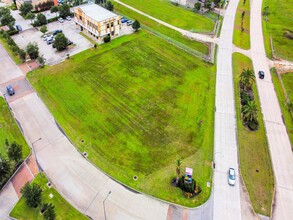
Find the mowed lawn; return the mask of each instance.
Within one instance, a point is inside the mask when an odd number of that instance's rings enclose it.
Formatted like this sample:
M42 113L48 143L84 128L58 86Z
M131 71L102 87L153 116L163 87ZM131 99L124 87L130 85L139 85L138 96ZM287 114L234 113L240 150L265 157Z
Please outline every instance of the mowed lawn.
M271 0L263 3L263 7L269 6L269 10L268 22L264 22L264 31L267 31L266 37L268 41L270 36L272 36L274 49L277 56L286 59L293 60L293 40L285 37L285 32L290 32L293 37L293 0ZM266 44L267 54L269 51L269 43Z
M29 155L30 151L28 146L24 139L20 130L11 114L7 105L5 101L1 96L0 98L0 154L3 156L7 157L7 150L5 144L5 139L6 139L11 143L15 141L17 143L21 145L22 145L23 158L25 158Z
M89 159L100 168L122 182L136 189L160 198L188 206L195 206L208 199L211 189L206 187L206 182L211 180L211 166L213 146L214 91L215 79L215 71L214 67L201 61L195 57L158 38L151 34L141 30L137 33L119 38L108 44L101 45L96 50L92 49L72 57L68 60L58 65L33 72L29 78L33 85L70 138L81 152L86 151L89 155ZM170 186L170 181L175 175L176 161L180 157L183 161L182 171L187 166L194 168L194 176L203 190L200 196L195 199L185 199L180 191ZM133 180L134 175L138 176L138 180Z
M56 207L54 208L56 215L56 220L74 220L72 219L80 220L84 220L89 219L83 215L79 212L66 201L54 188L50 188L46 185L48 182L47 178L43 175L38 174L32 182L37 184L41 187L42 191L42 203L51 203ZM36 208L31 208L27 206L25 202L25 198L22 197L17 203L14 207L10 214L10 216L15 218L19 220L43 220L44 218L40 211L40 205ZM54 196L50 199L50 194Z
M258 111L259 130L255 131L250 131L244 127L241 120L239 87L238 86L240 75L243 69L247 69L248 68L253 69L251 60L247 57L239 53L233 53L233 68L235 91L238 135L238 145L240 156L240 171L246 187L255 212L263 215L270 216L274 189L274 179L266 135L260 107L260 103L256 86L254 83L253 87L254 96Z
M246 50L250 49L250 0L246 0L245 4L243 4L243 1L239 1L237 10L235 18L234 28L233 39L233 44L243 49L247 49ZM243 33L241 30L241 24L243 21ZM242 20L242 15L244 11L244 15Z
M173 26L181 28L185 30L189 30L195 32L212 32L214 27L214 23L212 19L185 9L181 7L173 5L169 0L120 0L120 1L129 5L151 16L173 25Z

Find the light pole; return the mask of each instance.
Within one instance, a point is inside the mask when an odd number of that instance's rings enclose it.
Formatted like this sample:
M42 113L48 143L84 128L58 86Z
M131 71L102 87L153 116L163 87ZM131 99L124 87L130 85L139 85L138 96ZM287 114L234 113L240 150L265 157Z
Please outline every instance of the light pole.
M103 205L104 211L105 220L107 220L105 206L105 202L108 197L111 193L111 191L109 191L107 195L103 201Z
M34 144L42 139L41 136L40 138L33 142L32 143L32 149L35 156L36 161L39 173L41 174L39 175L43 175L41 173L41 168L38 162L37 156L34 148Z

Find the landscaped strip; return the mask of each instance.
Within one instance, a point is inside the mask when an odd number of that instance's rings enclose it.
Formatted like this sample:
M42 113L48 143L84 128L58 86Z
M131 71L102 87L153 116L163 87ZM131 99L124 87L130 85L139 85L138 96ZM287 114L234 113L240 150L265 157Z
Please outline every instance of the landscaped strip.
M194 40L188 39L190 38L185 37L180 33L159 23L140 14L118 3L114 2L113 2L116 13L117 12L125 16L127 15L127 17L135 20L136 19L144 26L146 26L150 31L154 30L156 34L160 35L161 33L161 37L173 42L174 42L175 45L177 41L178 42L190 48L199 52L199 54L208 55L209 53L209 49L207 45Z
M0 36L0 44L2 44L2 45L10 56L14 61L17 64L23 63L22 62L20 58L19 55L14 53L11 48L7 42L7 40Z
M62 63L55 66L37 70L30 74L29 79L57 120L78 149L82 152L86 151L90 160L103 170L118 180L140 191L165 200L192 207L204 203L209 197L212 188L207 187L207 182L211 182L212 169L214 114L215 76L215 67L200 60L186 52L147 32L141 30L134 34L120 37L107 44L100 45L97 50L91 49L74 56ZM194 178L202 190L200 195L192 199L185 198L180 189L171 186L171 181L176 175L177 159L183 159L182 168L189 167L194 169Z
M233 44L238 47L246 50L250 49L250 0L245 0L247 1L240 0L242 1L239 1L237 10L235 18L234 28L233 39Z
M139 0L141 1L133 0L120 0L124 3L147 14L163 21L177 27L195 32L200 32L204 33L209 32L213 32L214 24L213 20L202 15L196 13L174 5L168 0Z
M27 157L29 155L30 151L30 150L21 133L18 126L17 125L5 101L1 96L0 98L0 154L7 157L7 150L5 144L5 139L6 139L11 143L15 141L17 143L21 145L22 145L23 159Z
M265 45L267 54L270 54L270 36L272 38L274 53L276 57L281 58L288 60L293 60L293 49L292 51L293 45L293 13L292 0L288 1L289 0L270 0L263 2L263 20L264 34L267 43Z
M239 79L240 75L243 70L248 68L253 69L251 60L247 57L239 53L233 53L233 68L235 91L235 98L237 118L238 138L238 144L240 159L240 167L241 175L243 179L255 212L263 215L270 216L274 189L274 179L271 162L264 126L257 89L255 83L253 86L254 97L258 111L258 117L259 127L257 131L249 131L242 123L241 117L240 102Z
M284 91L279 77L276 71L273 67L273 69L271 69L272 81L273 81L275 90L279 101L283 116L284 120L291 143L291 146L293 146L293 122L292 113L290 113L290 108L288 104L289 102L293 103L293 73L289 73L283 74L281 75L281 79L283 82L285 91ZM287 94L287 98L285 94Z
M66 201L53 187L50 188L46 185L48 182L47 178L43 175L38 174L32 182L37 184L41 187L42 191L42 203L52 203L55 208L54 208L56 215L56 220L70 220L74 219L83 220L89 219L83 215L79 212ZM26 219L35 220L43 220L44 218L40 211L40 206L36 208L31 208L26 205L24 196L17 203L11 212L10 216L19 220L28 220ZM49 197L52 196L52 198Z

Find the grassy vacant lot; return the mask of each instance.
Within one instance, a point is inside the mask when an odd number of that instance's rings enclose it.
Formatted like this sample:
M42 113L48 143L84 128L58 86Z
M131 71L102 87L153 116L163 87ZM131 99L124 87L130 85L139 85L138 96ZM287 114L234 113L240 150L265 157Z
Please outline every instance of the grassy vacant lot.
M234 28L233 40L233 44L243 49L250 49L250 0L246 0L245 6L244 4L243 6L243 1L239 1L239 2L236 14ZM242 14L242 13L245 12L244 16L243 17L243 26L244 30L245 31L241 32Z
M0 38L0 44L2 44L2 45L8 53L12 59L13 59L16 64L18 64L22 63L22 62L19 56L14 54L11 48L8 44L6 40L7 39L5 39L1 37Z
M139 0L141 1L133 0L120 0L123 2L149 15L168 23L172 25L183 29L192 31L197 32L209 32L213 31L214 25L213 20L185 9L181 7L174 6L169 0Z
M191 48L192 49L197 51L202 54L208 55L209 51L208 46L202 43L195 41L183 36L182 34L174 30L156 22L124 6L119 4L120 3L113 2L115 7L115 10L119 13L124 15L132 19L136 19L140 21L141 24L150 28L156 32L157 32L163 35L161 36L165 38L170 38L174 40L179 43Z
M53 188L49 188L46 184L48 182L47 178L43 175L38 174L32 182L39 184L42 189L42 203L51 203L55 206L56 220L70 220L74 219L83 220L89 219L80 213L74 208ZM18 219L19 220L44 220L43 216L40 212L40 207L35 208L31 208L27 206L23 197L22 197L15 206L11 212L10 216ZM53 198L48 197L52 193Z
M211 180L211 167L213 143L214 94L215 74L214 67L200 61L195 57L142 30L137 33L119 38L101 46L97 50L92 49L72 57L61 64L36 71L29 78L33 85L71 139L80 151L87 151L90 160L103 170L124 183L141 191L166 200L179 203L188 206L194 206L207 200L211 189L206 187L206 182ZM195 178L203 190L200 196L191 200L183 198L181 191L171 187L170 182L175 175L176 161L179 157L183 159L183 167L188 166L194 168ZM133 180L134 175L138 175L138 181Z
M270 39L268 39L271 35L273 38L273 44L276 55L281 58L293 60L293 40L289 39L284 36L286 32L290 32L293 36L293 0L271 0L263 2L263 7L269 6L269 12L268 21L263 23L265 27L264 30L268 32L265 35L267 41ZM269 43L266 43L266 50L269 55L270 53Z
M239 90L238 86L239 81L239 77L243 69L252 68L251 60L247 57L239 53L233 53L233 67L235 90L236 109L237 115L238 138L238 142L240 157L240 168L242 176L250 197L255 212L264 215L269 216L271 212L272 197L273 197L274 180L268 145L265 132L264 125L260 108L260 104L258 95L256 85L253 86L254 95L258 110L259 130L254 132L250 131L244 127L241 120Z
M293 146L293 120L291 115L290 114L288 107L286 103L286 97L282 87L281 84L280 80L276 73L275 69L271 69L271 72L272 78L277 95L285 122L289 136L291 142L291 146ZM293 102L293 73L285 73L287 74L282 74L281 77L287 93L291 102Z
M11 144L14 140L17 143L22 145L23 153L23 158L26 158L29 154L30 151L14 119L11 114L7 105L5 101L1 96L0 99L0 154L4 156L7 156L7 150L5 144L6 137Z

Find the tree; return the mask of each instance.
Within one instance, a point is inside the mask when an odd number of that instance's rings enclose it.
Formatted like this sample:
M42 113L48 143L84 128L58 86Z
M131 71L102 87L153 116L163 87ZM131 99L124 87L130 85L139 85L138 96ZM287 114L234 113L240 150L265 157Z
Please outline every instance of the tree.
M40 67L43 68L45 64L45 58L42 56L44 55L40 56L37 58L37 61Z
M107 1L105 4L105 8L110 11L113 11L114 10L114 6L111 1Z
M241 110L243 117L245 121L249 121L251 122L256 120L257 118L257 107L255 101L248 101L247 105L244 105Z
M177 186L179 181L180 175L181 166L182 162L181 159L179 159L177 160L176 175L176 184Z
M212 5L212 4L211 0L207 0L205 3L205 7L210 10Z
M105 36L103 39L104 43L107 43L111 41L111 37L109 36Z
M243 70L240 76L240 82L244 87L244 88L246 91L250 89L252 85L255 81L255 76L253 70L251 70L248 68L247 70L243 69Z
M15 20L11 14L10 10L9 9L4 7L0 7L0 22L1 26L10 25L14 25L15 21Z
M201 8L201 3L200 2L196 2L194 5L194 9L198 10L198 12Z
M20 6L19 11L21 12L20 14L24 17L30 12L31 12L33 8L32 4L26 2L24 3Z
M33 43L30 42L27 46L26 48L26 52L30 57L32 59L36 59L39 55L39 50L38 46L35 42Z
M102 4L107 2L107 0L95 0L95 3L98 4Z
M47 32L48 30L46 25L42 25L44 26L41 26L40 30L43 34Z
M70 16L70 6L67 4L63 4L59 6L58 5L59 16L63 18L68 17L66 16Z
M132 28L135 29L136 33L139 29L140 27L140 24L138 20L135 20L132 25Z
M47 220L54 220L56 218L55 209L54 211L54 206L50 203L49 203L46 208L45 212L44 213L44 219Z
M2 186L10 176L11 172L10 164L8 160L0 154L0 186Z
M8 153L7 151L9 159L15 161L16 165L17 164L22 160L22 147L21 145L16 143L17 142L13 142L8 148Z
M29 12L25 17L26 19L30 19L31 21L32 24L32 20L35 19L36 16L35 13Z
M59 51L61 51L67 48L68 42L68 40L63 33L58 33L55 38L55 40L53 44L54 47Z
M51 7L50 11L51 13L55 13L57 18L57 14L59 10L58 11L58 6L54 6L52 7Z
M28 181L21 190L21 192L26 201L26 204L30 207L36 208L40 203L41 205L41 196L42 190L38 184L34 183L30 184Z
M39 26L47 24L47 20L45 15L41 13L38 13L36 17L36 19L34 23L35 26Z

